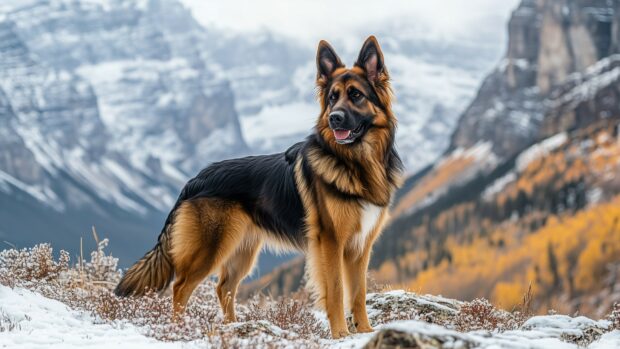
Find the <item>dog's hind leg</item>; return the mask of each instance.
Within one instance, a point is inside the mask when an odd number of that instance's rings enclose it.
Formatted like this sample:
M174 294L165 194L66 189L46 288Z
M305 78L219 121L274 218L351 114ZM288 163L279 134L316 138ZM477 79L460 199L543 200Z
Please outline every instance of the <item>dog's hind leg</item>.
M235 307L235 299L238 286L243 279L250 273L256 261L262 246L262 242L258 237L246 235L246 238L237 249L222 266L217 287L217 293L224 315L226 322L236 322Z
M205 198L184 202L180 207L176 217L172 237L172 258L175 271L175 279L173 287L173 305L175 317L179 316L183 311L194 289L207 277L215 272L237 249L241 242L245 239L245 235L250 219L241 208L234 204L220 200Z

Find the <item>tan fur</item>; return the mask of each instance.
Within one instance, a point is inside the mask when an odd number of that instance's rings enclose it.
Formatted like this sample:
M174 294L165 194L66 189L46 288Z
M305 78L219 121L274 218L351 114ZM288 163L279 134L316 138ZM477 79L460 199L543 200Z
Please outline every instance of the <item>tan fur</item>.
M166 226L155 248L150 251L127 271L117 287L118 290L127 295L140 296L151 290L161 290L166 288L172 279L173 269L169 255L171 226Z
M193 291L204 279L215 271L220 269L220 283L218 287L218 294L226 319L230 321L235 321L234 311L228 304L232 304L238 283L249 273L256 255L260 249L261 241L255 237L248 235L252 226L250 217L236 204L217 199L203 198L185 202L180 207L173 227L171 256L175 270L175 279L173 287L173 298L175 315L181 314ZM239 258L249 258L248 262L240 262Z
M245 239L230 258L226 262L221 268L217 290L218 297L225 316L225 322L237 322L234 307L237 289L242 279L251 272L262 246L262 241L256 237L246 235Z
M317 193L318 200L315 205L311 205L314 200L305 187L302 197L310 208L307 213L308 233L307 269L309 285L317 301L317 305L326 310L332 334L336 338L348 335L345 319L345 304L353 313L356 326L358 332L366 332L372 330L367 318L365 306L366 282L366 273L372 245L380 233L387 216L387 209L383 209L360 251L355 240L361 232L361 215L363 207L359 203L341 199L327 192L320 184L313 188Z

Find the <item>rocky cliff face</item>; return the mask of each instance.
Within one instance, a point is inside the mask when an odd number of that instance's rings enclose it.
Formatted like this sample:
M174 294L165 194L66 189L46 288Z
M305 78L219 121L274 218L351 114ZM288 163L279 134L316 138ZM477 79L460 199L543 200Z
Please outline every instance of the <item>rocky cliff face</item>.
M618 25L617 3L604 0L566 0L560 1L524 0L514 12L508 26L509 40L506 56L484 82L477 96L461 118L452 139L451 149L470 147L481 141L492 141L496 155L505 158L512 155L540 136L539 131L545 115L551 113L544 99L556 99L559 92L552 92L568 80L571 74L581 73L601 59L614 53L617 48L617 29Z
M576 73L570 76L559 86L553 89L546 103L547 111L540 130L540 137L547 137L562 131L580 129L600 120L616 119L620 117L620 55L614 54L598 62L581 73Z
M536 10L542 12L542 19L540 25L540 35L542 39L538 48L536 85L543 94L549 92L552 87L562 82L572 73L582 71L587 67L593 64L601 57L607 55L610 41L609 30L599 34L599 28L610 25L611 19L607 13L608 7L606 1L586 5L584 0L580 5L575 1L547 1L539 3Z
M51 1L41 1L31 6L14 9L9 16L16 24L16 30L34 56L55 71L63 71L74 73L84 80L94 89L102 121L109 131L109 143L124 151L142 148L139 155L135 150L130 157L135 166L144 168L147 160L165 157L164 163L175 166L183 159L183 169L191 173L209 161L240 152L245 148L234 106L234 99L228 83L217 76L215 64L208 61L209 50L208 39L214 36L196 23L189 12L175 1L160 0L143 2L113 1L104 3ZM199 142L211 137L209 147L194 147ZM164 150L171 144L177 145L176 156ZM228 152L221 143L215 141L222 141L228 148Z

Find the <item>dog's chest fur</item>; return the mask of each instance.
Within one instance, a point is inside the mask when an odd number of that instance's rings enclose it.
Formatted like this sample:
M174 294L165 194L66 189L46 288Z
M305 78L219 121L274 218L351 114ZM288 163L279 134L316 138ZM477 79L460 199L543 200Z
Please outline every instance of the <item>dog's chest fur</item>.
M364 203L361 208L360 221L360 231L355 233L351 238L350 242L350 247L354 250L362 252L366 242L368 238L371 234L378 223L381 216L385 208L380 206L375 205L370 203Z

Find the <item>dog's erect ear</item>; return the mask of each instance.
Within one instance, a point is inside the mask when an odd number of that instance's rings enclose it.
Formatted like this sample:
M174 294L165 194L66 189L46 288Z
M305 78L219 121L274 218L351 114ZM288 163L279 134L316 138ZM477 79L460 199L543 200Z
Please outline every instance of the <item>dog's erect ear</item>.
M316 61L317 65L317 80L323 79L327 80L336 69L340 67L344 67L340 59L336 53L333 48L327 41L321 40L318 46Z
M363 45L355 65L365 70L367 77L370 82L375 83L381 75L386 73L383 55L377 40L374 36L369 36L366 40Z

